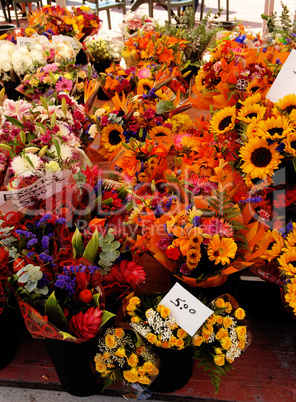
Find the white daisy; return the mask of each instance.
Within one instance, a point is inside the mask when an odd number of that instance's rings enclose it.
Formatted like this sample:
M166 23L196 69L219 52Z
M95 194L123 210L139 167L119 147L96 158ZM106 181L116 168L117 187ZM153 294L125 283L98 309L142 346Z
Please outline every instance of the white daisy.
M23 156L17 156L12 160L11 164L11 168L16 176L21 177L30 177L37 174L36 173L41 169L43 163L41 159L38 155L31 153L27 154L29 155ZM29 158L34 168L31 165L27 158Z

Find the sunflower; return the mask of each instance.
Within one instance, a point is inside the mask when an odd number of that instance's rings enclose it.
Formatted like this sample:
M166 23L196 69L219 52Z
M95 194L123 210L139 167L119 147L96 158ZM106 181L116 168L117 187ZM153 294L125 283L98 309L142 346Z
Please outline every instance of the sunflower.
M285 239L285 249L284 247L283 251L287 251L289 249L293 247L295 247L296 243L296 224L294 221L292 225L293 229L291 232L289 232Z
M248 123L259 120L263 120L266 111L265 107L258 104L251 104L244 106L240 109L238 113L237 118L243 122Z
M278 231L274 230L272 231L268 230L265 234L263 238L259 241L256 248L262 250L261 258L266 260L270 262L271 261L280 255L281 252L284 245L284 240L280 233Z
M283 142L285 145L285 152L292 155L294 158L296 155L296 133L294 132L290 134L283 140Z
M273 107L272 111L276 116L280 116L283 114L289 117L292 111L296 109L296 94L291 94L284 96L284 97L274 104L274 109Z
M149 137L156 142L164 144L165 146L169 148L172 146L173 142L172 138L172 134L171 130L167 127L159 126L154 126L149 132Z
M237 250L237 245L233 239L231 238L222 238L217 234L215 234L212 239L208 245L208 249L207 254L208 254L209 260L214 261L216 265L220 263L224 265L227 263L229 264L230 262L230 258L234 258Z
M198 264L201 258L201 253L200 249L192 248L193 249L189 249L187 253L187 258L186 260L187 266L189 269L190 270L195 269Z
M290 283L287 284L286 289L285 300L294 311L294 314L296 314L296 278L292 277L294 278L291 278Z
M283 253L278 259L279 267L280 271L283 271L286 275L294 277L296 273L296 249L294 248L293 248Z
M268 85L268 81L264 80L253 79L255 80L251 81L245 89L245 90L247 94L251 94L260 93L262 97L265 97L270 87L270 85Z
M213 118L211 119L210 126L211 131L215 134L220 135L232 130L234 128L236 116L236 110L235 106L231 106L233 107L227 107L221 110L214 114Z
M239 101L239 103L240 103L244 106L252 105L260 102L262 98L261 94L260 93L256 93L252 95L247 97L244 101Z
M258 138L260 137L252 139L240 149L240 156L243 163L241 167L242 171L250 176L250 178L258 178L262 179L269 175L272 176L275 169L277 169L281 158L283 157L276 151L277 143L271 144L273 145L268 145L266 138Z
M154 81L150 79L140 79L137 85L137 93L139 94L143 94L148 92L152 89L154 85Z
M292 127L290 124L289 119L284 116L277 116L276 118L272 116L272 117L265 120L260 121L258 124L258 135L265 138L274 140L278 140L286 138L288 134L292 133Z
M108 124L102 131L102 137L101 135L102 142L102 146L110 153L117 149L124 140L123 132L123 128L120 125L116 124Z

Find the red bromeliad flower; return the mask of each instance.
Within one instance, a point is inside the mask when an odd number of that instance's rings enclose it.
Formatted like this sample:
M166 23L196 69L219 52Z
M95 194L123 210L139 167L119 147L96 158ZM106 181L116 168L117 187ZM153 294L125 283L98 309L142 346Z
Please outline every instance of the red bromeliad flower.
M102 201L112 198L112 205L111 209L113 210L117 210L123 207L122 201L123 200L118 197L118 193L112 190L111 191L107 191L102 194ZM105 207L103 204L103 209L105 209Z
M131 284L129 285L139 284L145 281L146 277L146 274L143 267L139 265L134 261L130 261L124 260L118 265L114 265L108 274L104 276L104 279L108 285L114 283L118 283L122 285Z
M69 328L70 332L79 338L86 340L92 339L97 333L101 324L103 311L98 307L92 307L85 312L85 313L81 311L77 314L73 316L69 322Z

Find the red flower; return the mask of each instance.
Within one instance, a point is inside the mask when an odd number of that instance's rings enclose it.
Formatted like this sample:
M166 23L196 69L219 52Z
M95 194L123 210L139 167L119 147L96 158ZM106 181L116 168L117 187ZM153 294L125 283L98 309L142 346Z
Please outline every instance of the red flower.
M114 283L118 283L122 285L129 284L139 284L145 281L146 275L144 268L136 263L135 261L130 261L124 260L118 265L114 265L108 274L104 276L104 279L108 285Z
M178 248L168 248L165 252L166 256L172 260L177 261L179 258L181 254Z
M86 289L91 279L91 274L86 272L77 272L76 275L76 291L79 293L81 290Z
M82 311L77 314L73 316L69 322L69 326L70 332L79 338L86 340L92 339L97 333L99 329L102 319L102 310L98 307L92 307L84 313Z

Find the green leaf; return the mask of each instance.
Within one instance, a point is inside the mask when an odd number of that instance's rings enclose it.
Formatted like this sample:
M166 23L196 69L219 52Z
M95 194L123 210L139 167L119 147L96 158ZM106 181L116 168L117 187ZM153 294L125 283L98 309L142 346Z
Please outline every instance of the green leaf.
M56 124L56 115L55 111L52 115L51 120L51 124L50 122L51 128L54 128Z
M59 143L55 137L52 141L53 141L53 143L55 146L57 153L57 157L60 158L61 152L60 144Z
M16 119L12 117L8 116L5 115L5 118L10 122L18 127L22 128L20 129L25 129L25 125Z
M49 74L53 84L55 87L56 81L57 83L57 78L55 76L52 72L53 71L49 71Z
M101 327L110 319L115 316L116 316L116 315L112 313L105 310L103 310L102 319L100 327Z
M157 107L156 114L162 114L174 109L174 104L170 101L162 100L158 102Z
M63 340L70 339L74 339L76 338L67 332L61 331L60 332L62 335L63 336Z
M48 111L48 105L45 99L46 98L40 97L40 101L41 101L43 107Z
M35 169L35 167L30 158L28 157L30 156L25 155L24 157L28 162L33 169Z
M99 238L97 229L96 228L92 236L92 237L88 243L85 250L83 254L83 256L93 262L95 262L96 257L97 257L99 246Z
M73 256L75 258L76 258L78 254L79 257L84 253L85 249L84 245L83 243L82 236L77 226L74 234L72 238Z
M66 118L67 112L67 105L66 100L63 96L62 103L62 110Z
M20 134L20 138L23 144L27 143L26 142L26 136L23 130L21 130Z
M96 307L99 307L100 303L100 300L99 302L101 295L101 293L97 293L93 295L92 300Z
M48 318L48 321L56 326L63 331L67 331L68 327L68 323L66 318L63 312L61 307L59 305L57 300L55 296L54 290L47 300L45 304L45 314Z

